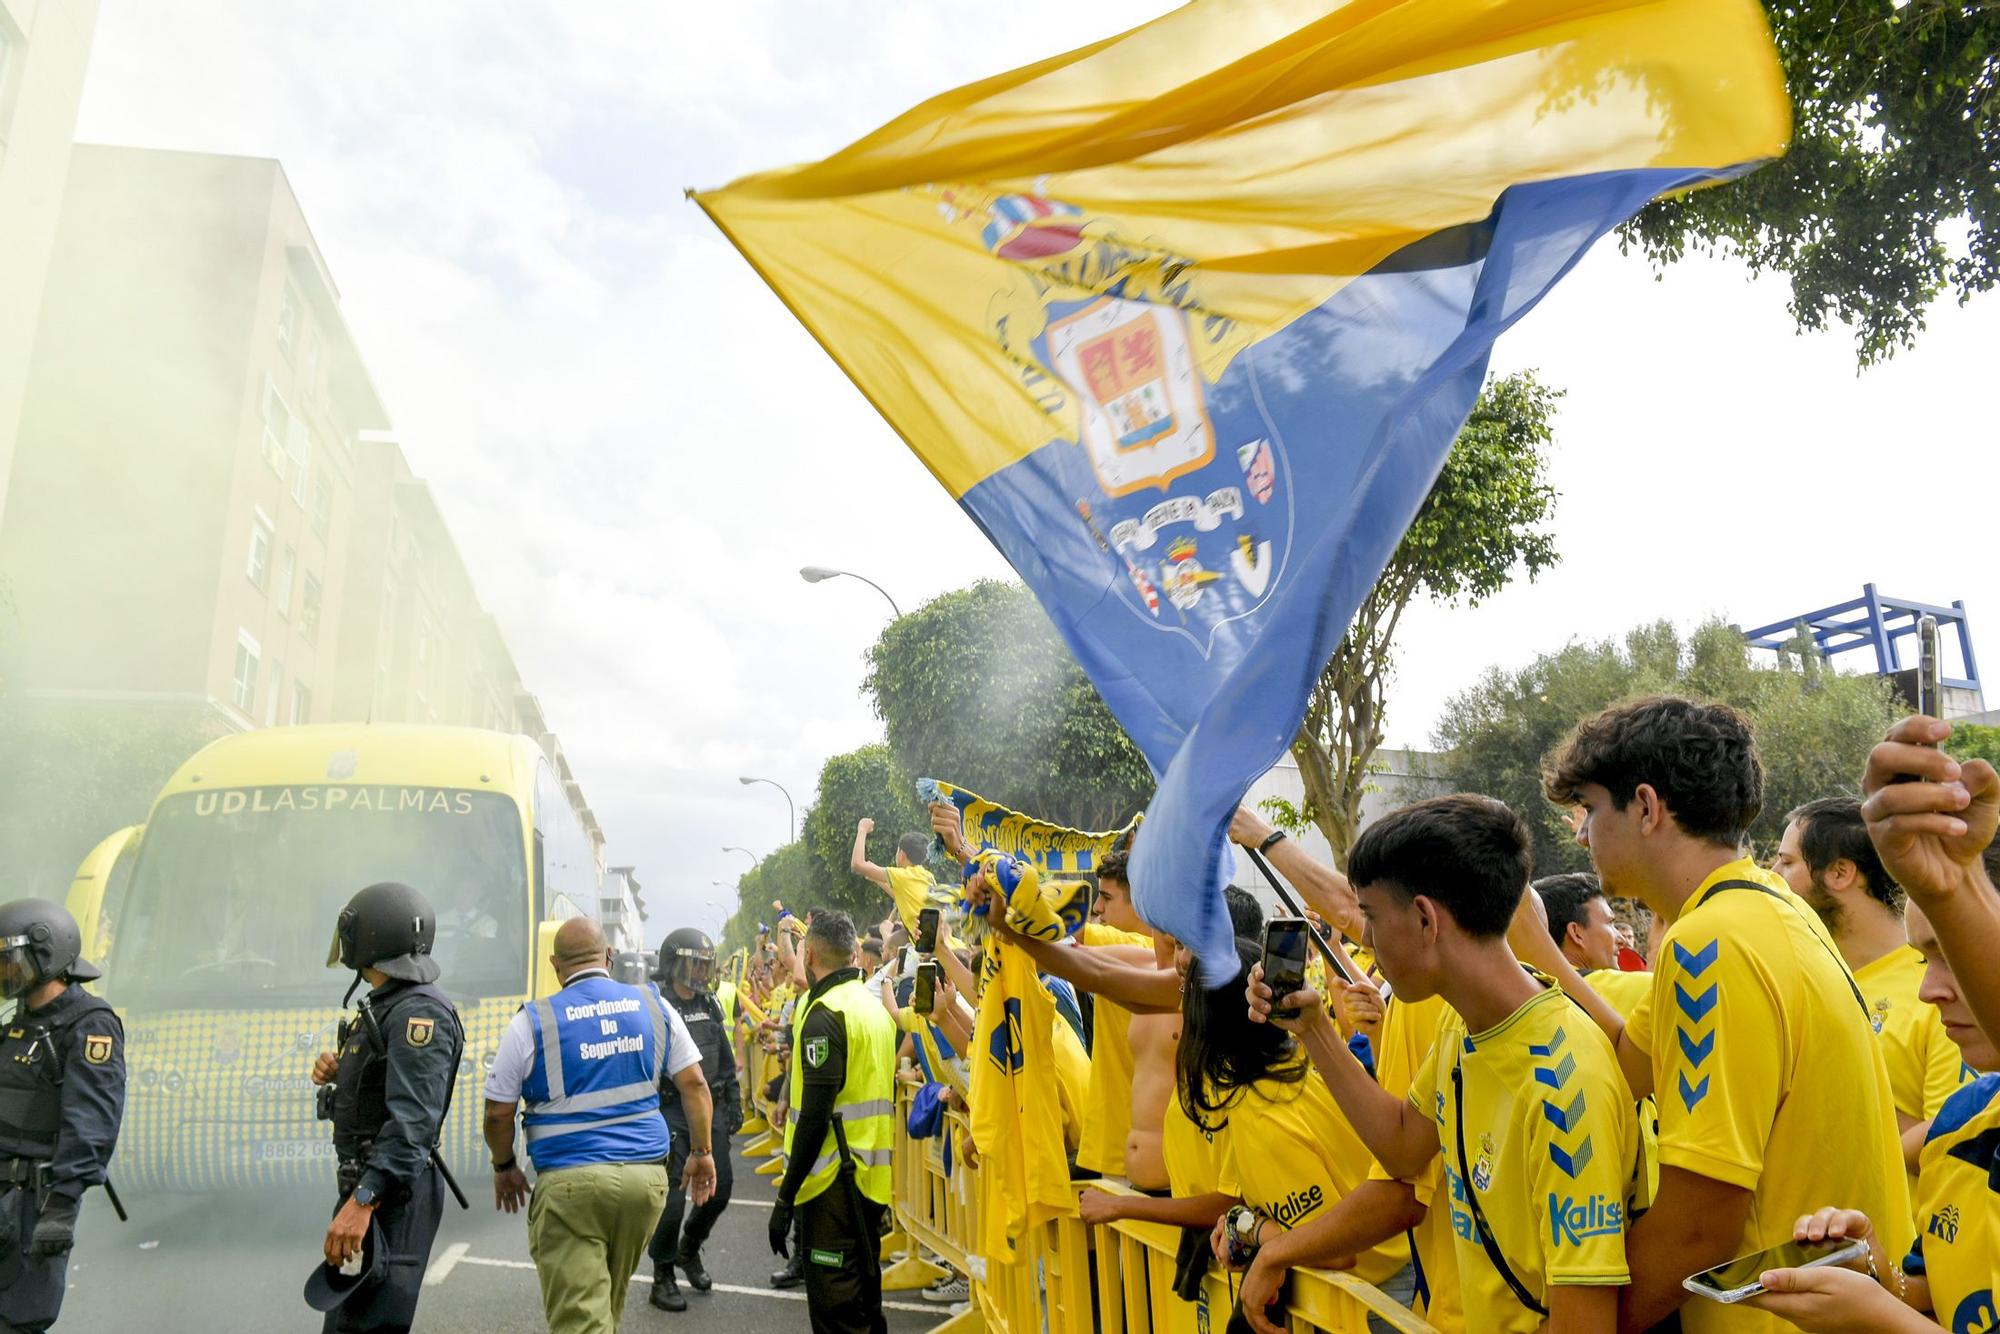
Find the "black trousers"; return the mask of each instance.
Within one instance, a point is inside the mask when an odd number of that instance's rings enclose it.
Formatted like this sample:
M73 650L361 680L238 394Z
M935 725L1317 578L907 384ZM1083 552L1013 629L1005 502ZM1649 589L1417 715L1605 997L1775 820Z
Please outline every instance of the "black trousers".
M441 1175L433 1165L419 1173L407 1198L386 1200L376 1209L387 1251L386 1275L373 1285L359 1288L343 1305L325 1315L322 1334L406 1334L414 1318L432 1246L443 1216L444 1192Z
M54 1324L65 1296L68 1253L42 1259L26 1254L39 1214L33 1189L0 1187L0 1331L40 1334Z
M858 1190L851 1172L841 1172L827 1189L798 1208L803 1233L805 1283L813 1334L886 1334L887 1327L882 1308L880 1234L886 1207L867 1198Z
M657 1270L671 1264L682 1254L696 1252L705 1243L730 1200L733 1186L733 1166L728 1142L718 1143L714 1153L716 1176L715 1193L708 1202L688 1213L685 1174L685 1150L689 1140L689 1131L684 1121L669 1117L668 1121L676 1149L676 1161L680 1166L672 1173L672 1184L667 1203L648 1247L648 1255Z

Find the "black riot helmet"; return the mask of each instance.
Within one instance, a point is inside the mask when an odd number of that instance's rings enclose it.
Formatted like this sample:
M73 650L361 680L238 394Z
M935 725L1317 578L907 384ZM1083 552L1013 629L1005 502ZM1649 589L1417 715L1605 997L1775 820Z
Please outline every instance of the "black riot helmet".
M431 953L436 933L436 916L429 899L418 890L405 884L386 882L368 886L354 895L340 913L327 967L354 969L358 977L362 968L371 966L389 977L415 983L435 982L441 972Z
M81 959L82 940L79 925L66 908L51 901L29 898L0 905L0 992L7 999L16 999L45 982L61 979L88 981L103 976L99 970Z
M697 993L713 991L715 983L715 954L712 940L696 928L684 927L669 934L661 944L653 977L657 982L672 982Z

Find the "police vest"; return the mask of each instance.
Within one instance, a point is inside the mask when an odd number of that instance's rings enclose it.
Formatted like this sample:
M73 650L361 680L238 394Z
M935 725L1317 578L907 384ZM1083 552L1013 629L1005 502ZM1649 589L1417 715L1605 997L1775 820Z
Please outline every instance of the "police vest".
M46 1159L52 1158L61 1129L61 1091L64 1074L62 1048L69 1040L68 1030L90 1013L113 1010L107 1001L78 989L69 1002L50 1019L38 1021L21 1007L0 1041L0 1156Z
M349 1026L340 1055L332 1104L334 1145L338 1158L351 1162L366 1155L371 1144L390 1117L386 1096L388 1061L388 1034L392 1032L393 1015L409 1000L424 996L445 1009L455 1020L446 1037L452 1045L454 1068L462 1055L464 1038L455 1007L440 989L428 984L400 987L380 1002L369 1005L375 1020L373 1028L360 1016ZM441 1131L445 1114L441 1112L438 1123ZM447 1113L451 1096L447 1091Z
M704 1079L709 1083L714 1106L719 1110L724 1100L724 1093L718 1086L722 1053L729 1048L729 1034L723 1023L720 1005L713 996L700 992L684 1003L677 995L662 990L682 1019L689 1035L700 1055ZM660 1093L663 1110L673 1115L679 1115L680 1092L677 1085L668 1079L661 1082Z
M799 1004L789 1079L795 1095L794 1114L786 1126L786 1154L792 1153L798 1090L802 1088L802 1053L796 1037L813 1011L824 1007L841 1014L846 1034L846 1080L836 1096L834 1108L861 1193L884 1206L892 1200L891 1152L894 1136L894 1055L898 1034L893 1020L860 978L853 978ZM841 1169L840 1138L831 1127L794 1201L801 1205L828 1189Z
M630 985L592 975L526 1007L534 1042L533 1064L521 1091L527 1108L522 1119L531 1158L539 1172L583 1164L662 1161L668 1157L671 1143L660 1107L659 1083L668 1052L669 1024L664 1004L655 988Z

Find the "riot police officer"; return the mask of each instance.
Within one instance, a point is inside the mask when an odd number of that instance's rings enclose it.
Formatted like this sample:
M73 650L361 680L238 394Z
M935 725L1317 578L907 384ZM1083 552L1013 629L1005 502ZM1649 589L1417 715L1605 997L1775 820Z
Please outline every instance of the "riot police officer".
M727 1144L742 1122L732 1029L722 1005L715 994L716 964L713 942L696 928L683 928L668 934L660 949L653 978L680 1016L702 1057L703 1074L712 1095L716 1180L713 1196L686 1215L686 1187L679 1172L672 1173L675 1183L647 1251L654 1265L654 1282L648 1299L653 1306L668 1311L685 1311L688 1301L679 1291L674 1271L678 1265L695 1291L707 1292L712 1286L699 1253L729 1201L733 1176ZM662 1111L672 1132L676 1156L685 1152L691 1136L677 1086L668 1078L660 1086Z
M788 1243L806 1248L805 1283L814 1334L884 1334L879 1235L891 1199L896 1025L855 966L855 928L844 912L816 912L805 940L809 990L801 999L789 1074L794 1113L786 1128L787 1167L768 1226L773 1252L786 1256ZM796 1208L804 1240L794 1243L789 1236Z
M125 1084L122 1024L109 1004L77 985L102 974L81 958L81 933L74 917L58 903L25 898L0 906L0 993L17 1004L0 1040L0 1331L36 1334L51 1327L60 1311L82 1191L104 1182L122 1120Z
M328 966L355 970L348 996L365 980L372 989L358 1004L356 1018L340 1024L340 1052L321 1052L311 1075L321 1090L321 1115L333 1122L340 1200L323 1245L325 1264L337 1268L360 1252L374 1222L386 1255L369 1280L351 1288L323 1322L325 1334L388 1334L409 1329L450 1181L436 1150L465 1041L457 1010L434 984L441 973L431 954L436 932L436 915L426 896L406 884L382 883L362 889L339 915Z

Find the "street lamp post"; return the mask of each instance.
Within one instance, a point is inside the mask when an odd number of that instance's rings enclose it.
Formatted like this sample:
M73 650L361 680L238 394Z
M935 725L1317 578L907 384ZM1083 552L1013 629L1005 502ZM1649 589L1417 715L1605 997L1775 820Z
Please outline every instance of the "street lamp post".
M741 853L750 859L753 869L757 865L758 859L754 854L743 848L725 845L720 849L725 852L736 852Z
M795 841L797 837L795 805L788 790L774 780L765 777L739 777L739 783L746 786L758 783L765 783L777 788L785 796L788 806L789 834L788 841Z
M871 586L888 601L895 619L900 619L902 614L894 599L880 585L860 574L850 571L808 565L800 570L800 575L806 582L815 584L828 579L842 576L855 578Z

